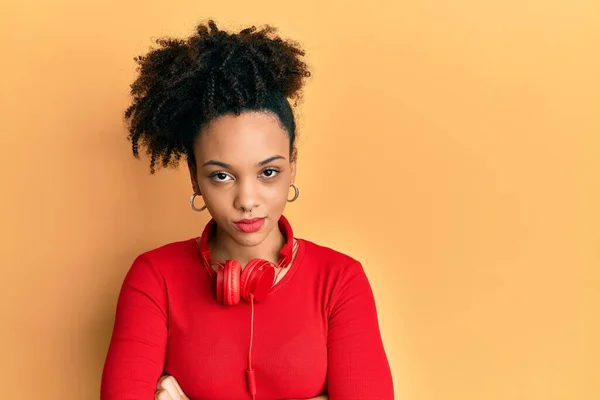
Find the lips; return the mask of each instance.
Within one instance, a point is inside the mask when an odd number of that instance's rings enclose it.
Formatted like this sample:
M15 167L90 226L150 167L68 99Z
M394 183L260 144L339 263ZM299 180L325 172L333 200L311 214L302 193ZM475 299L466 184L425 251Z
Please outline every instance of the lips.
M262 226L264 224L265 218L255 218L251 219L246 219L238 221L234 223L237 228L241 231L245 233L252 233L258 231Z

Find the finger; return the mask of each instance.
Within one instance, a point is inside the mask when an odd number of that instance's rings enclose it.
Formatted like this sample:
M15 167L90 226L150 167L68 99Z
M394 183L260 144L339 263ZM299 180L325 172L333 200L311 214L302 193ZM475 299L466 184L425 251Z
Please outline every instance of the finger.
M176 379L173 376L172 378L173 382L175 386L178 391L178 393L183 397L181 398L187 399L187 398L184 393Z
M155 393L155 400L174 400L166 390L160 390Z
M176 382L174 377L169 375L164 375L158 380L156 388L158 390L163 389L167 390L169 385L167 382L168 380L172 380ZM177 388L177 384L175 387Z
M166 378L161 380L160 385L160 389L165 390L167 391L169 395L171 400L178 400L182 398L182 396L179 392L176 385L175 384L175 379L171 376L167 376Z
M169 378L169 375L164 375L162 376L161 376L157 383L156 389L157 391L161 389L162 385L162 383L165 379Z

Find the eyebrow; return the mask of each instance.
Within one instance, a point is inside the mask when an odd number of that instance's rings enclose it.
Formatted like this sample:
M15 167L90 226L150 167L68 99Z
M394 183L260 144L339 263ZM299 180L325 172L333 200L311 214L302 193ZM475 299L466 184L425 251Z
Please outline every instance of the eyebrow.
M202 167L209 166L217 166L226 169L232 169L232 166L226 163L220 161L214 160L209 160L202 165ZM256 164L256 166L263 166L277 160L286 158L280 155L274 155Z

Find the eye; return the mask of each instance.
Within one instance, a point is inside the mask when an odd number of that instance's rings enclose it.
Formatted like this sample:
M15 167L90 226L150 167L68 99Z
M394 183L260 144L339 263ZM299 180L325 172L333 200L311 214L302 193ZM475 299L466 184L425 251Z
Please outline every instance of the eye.
M228 180L228 178L231 179L233 178L225 172L216 172L212 174L211 173L210 178L217 182L224 182Z
M268 168L263 171L261 175L265 176L267 178L272 178L276 176L280 171L276 169L272 168Z

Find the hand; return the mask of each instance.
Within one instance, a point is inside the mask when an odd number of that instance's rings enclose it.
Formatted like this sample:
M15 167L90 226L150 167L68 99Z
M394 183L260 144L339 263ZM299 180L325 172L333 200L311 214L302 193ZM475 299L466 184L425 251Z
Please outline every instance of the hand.
M171 376L165 375L159 379L157 385L157 389L155 393L155 400L190 400L184 393L175 378Z

